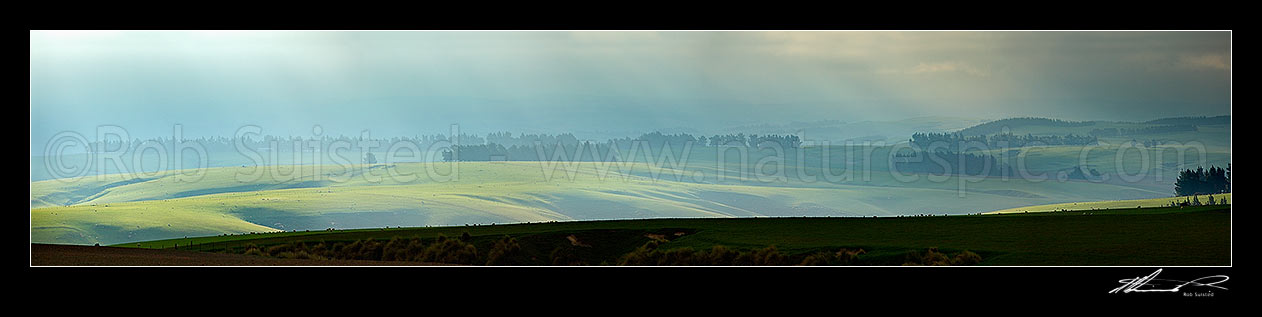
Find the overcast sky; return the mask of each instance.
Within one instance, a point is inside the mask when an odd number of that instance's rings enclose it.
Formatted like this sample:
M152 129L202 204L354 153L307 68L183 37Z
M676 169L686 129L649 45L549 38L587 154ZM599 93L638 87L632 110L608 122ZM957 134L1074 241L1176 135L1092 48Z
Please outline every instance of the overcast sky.
M71 130L89 134L102 123L124 126L135 137L170 136L172 124L184 124L186 135L229 135L246 123L262 126L265 134L310 135L312 125L320 124L327 133L353 135L366 128L381 136L444 132L454 122L467 131L629 131L679 127L706 129L759 122L892 120L923 116L990 118L1038 116L1077 120L1149 120L1157 117L1230 114L1230 32L435 32L255 32L251 31L183 32L32 31L30 37L32 151L58 131Z

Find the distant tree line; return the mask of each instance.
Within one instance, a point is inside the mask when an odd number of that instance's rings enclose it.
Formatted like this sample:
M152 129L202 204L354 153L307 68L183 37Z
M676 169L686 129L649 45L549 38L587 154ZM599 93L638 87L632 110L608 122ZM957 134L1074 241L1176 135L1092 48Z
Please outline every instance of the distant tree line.
M1208 169L1199 166L1196 170L1186 169L1180 172L1178 177L1175 182L1175 194L1178 196L1188 196L1209 194L1226 193L1231 191L1230 163L1226 169L1212 166Z
M657 153L666 148L677 150L685 147L730 146L755 148L759 146L778 145L788 148L799 148L802 141L795 135L758 135L754 134L718 135L710 137L697 137L687 133L671 134L664 134L660 132L651 132L635 137L611 139L604 142L580 141L568 133L555 137L547 135L526 135L515 138L505 133L488 135L488 140L511 140L512 146L491 142L483 144L461 144L443 152L442 156L445 161L533 161L553 159L557 154L564 154L566 159L578 161L605 161L611 157L610 152L615 150L619 160L628 160L633 147L647 146Z
M309 146L308 141L314 140L325 147L334 142L348 142L353 145L368 141L378 142L380 146L400 142L409 142L425 148L438 142L452 142L463 146L496 145L506 147L518 146L523 147L532 147L537 144L573 146L587 141L581 140L572 133L553 134L522 134L514 135L509 132L488 133L485 137L471 134L461 133L454 138L440 134L405 137L377 138L350 137L345 135L312 137L263 135L259 137L230 138L226 137L204 137L192 139L175 140L171 138L159 138L124 140L111 139L86 145L92 151L116 150L121 147L132 149L145 142L151 142L168 146L177 142L195 142L212 152L235 151L238 143L252 150L295 151L294 144L299 144L298 150L303 150ZM772 142L787 147L794 148L800 146L800 141L796 135L771 135L743 134L708 137L702 136L698 137L687 133L667 134L655 131L638 136L610 139L602 143L612 143L622 148L629 148L635 141L642 141L656 148L668 144L673 147L681 147L690 142L697 147L707 146L732 145L754 147L766 142ZM721 141L710 141L717 138Z
M1098 143L1098 138L1091 136L1084 136L1069 134L1062 136L1055 135L1045 136L1036 136L1029 134L1022 136L1009 133L992 135L988 138L987 145L994 147L1023 147L1033 145L1093 145Z
M570 133L565 133L556 135L544 134L521 134L514 136L509 132L497 132L488 134L485 139L485 144L495 144L508 147L515 146L533 146L537 143L551 145L559 144L568 145L574 145L580 142L576 136ZM478 145L484 143L480 142L478 143L467 143L471 145Z
M463 145L455 146L441 153L444 161L535 161L550 160L561 155L567 160L580 161L605 161L612 150L612 144L594 144L590 142L584 142L580 145L576 144L568 145L564 144L516 145L506 147L498 144L472 145ZM629 160L629 153L620 151L615 160ZM593 154L593 147L597 153Z
M668 145L674 147L683 147L691 142L695 146L705 146L705 142L700 140L705 138L703 137L699 138L687 133L670 134L666 134L655 131L654 132L646 133L634 138L626 138L609 140L620 148L630 148L636 141L645 142L655 148Z
M1100 128L1091 130L1089 134L1093 136L1100 137L1127 135L1138 135L1189 131L1194 132L1198 131L1197 125L1184 124L1182 125L1166 125L1149 127L1135 128Z
M960 133L914 133L910 139L911 143L925 149L937 148L942 147L956 152L968 147L1003 148L1023 147L1037 145L1097 145L1098 139L1093 136L1082 136L1071 134L1064 135L1036 136L1031 134L1021 135L1016 135L1009 133L1003 133L991 135L967 135Z
M714 147L725 146L748 147L752 148L760 146L777 145L787 148L795 148L800 147L801 141L799 137L791 134L786 135L764 134L766 135L752 134L747 135L743 133L707 136L695 136L686 133L672 134L663 134L659 132L645 133L637 138L627 138L610 140L620 147L629 147L633 141L644 141L655 147L664 145L681 146L691 141L696 146L710 146Z
M379 146L388 146L393 143L402 142L409 142L417 145L421 148L425 148L438 142L458 141L459 144L485 144L485 139L476 135L462 133L453 138L440 134L405 137L377 138L366 138L343 136L326 136L316 137L282 136L265 135L260 137L243 137L239 138L217 137L206 137L176 140L172 138L158 138L123 140L112 139L93 142L86 146L93 152L110 151L117 151L120 147L132 150L144 143L158 144L168 148L179 142L186 142L199 144L209 152L227 152L236 151L238 144L248 149L258 151L264 150L281 152L304 151L310 147L309 141L317 141L321 146L326 148L334 142L345 142L355 146L363 142L377 142Z
M801 141L799 137L795 135L762 135L752 134L747 136L742 133L738 134L716 135L708 138L708 146L732 146L755 147L768 144L774 144L782 146L786 148L795 148L800 147Z
M959 131L959 133L966 135L984 135L1004 133L1004 127L1021 126L1041 126L1064 127L1082 127L1095 125L1096 123L1092 121L1069 121L1054 119L1031 117L1023 117L1019 118L1011 118L992 121L973 126Z
M1208 125L1218 125L1229 124L1232 118L1228 115L1223 115L1221 116L1216 116L1212 117L1204 116L1195 116L1181 117L1165 118L1148 121L1143 123L1154 124L1163 124Z

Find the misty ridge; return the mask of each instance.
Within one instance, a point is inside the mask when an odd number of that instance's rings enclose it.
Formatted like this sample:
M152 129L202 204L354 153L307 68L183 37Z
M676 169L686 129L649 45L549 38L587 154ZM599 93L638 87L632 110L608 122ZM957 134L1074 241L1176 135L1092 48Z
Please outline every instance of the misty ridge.
M545 145L576 145L580 143L620 144L625 145L633 141L647 141L651 145L695 143L699 146L743 146L754 147L763 142L773 142L795 149L803 140L802 135L810 135L809 139L835 142L854 141L885 141L892 143L906 140L924 146L934 142L944 141L949 143L978 142L992 146L1005 146L1020 147L1026 145L1091 145L1101 136L1131 136L1186 131L1197 132L1196 125L1221 125L1230 123L1230 116L1175 117L1136 122L1106 121L1075 121L1030 117L992 120L954 131L945 131L938 121L911 125L903 121L881 122L862 121L848 124L839 120L825 120L779 124L767 123L745 125L722 129L720 133L711 135L698 132L674 132L682 129L659 129L634 136L602 139L582 138L571 132L551 133L535 133L496 131L483 135L461 132L454 135L441 133L405 136L372 137L368 129L359 136L336 135L292 136L261 134L262 128L238 129L238 135L233 137L209 136L176 139L171 137L137 138L121 139L127 132L121 129L103 135L104 140L91 140L80 147L69 147L62 153L119 151L130 152L147 143L164 146L170 149L175 143L192 141L213 152L229 152L241 147L253 150L270 151L310 151L309 147L299 142L316 141L323 149L336 142L351 142L355 148L362 147L359 142L395 143L408 142L424 148L443 142L467 146L496 145L507 147ZM1071 133L1060 136L1015 135L1006 130L1012 126L1093 127L1102 123L1162 124L1137 128L1095 128L1081 135ZM863 136L834 132L858 129ZM913 131L904 135L886 136L902 130ZM952 118L961 123L969 120Z
M234 137L124 139L127 131L118 127L103 134L105 141L58 143L62 156L57 163L73 166L84 162L90 175L105 169L105 174L127 171L154 171L234 166L335 164L342 165L415 162L538 161L635 162L667 163L699 157L717 157L717 165L737 158L742 164L767 158L778 159L781 164L774 172L803 168L792 163L848 170L851 163L887 158L892 171L943 175L1014 176L1014 155L995 155L991 150L1040 146L1101 146L1100 137L1141 139L1143 148L1160 146L1164 141L1145 137L1168 133L1197 131L1197 125L1230 124L1230 116L1165 118L1138 122L1098 121L1075 121L1030 117L995 120L941 132L928 132L969 121L926 118L880 123L867 121L850 124L837 120L735 126L725 131L750 130L749 135L743 132L719 134L667 133L656 131L637 135L599 140L578 137L575 133L514 133L505 131L477 134L462 132L459 125L452 125L450 134L374 137L367 129L360 136L326 135L319 125L312 129L313 136L280 136L263 134L261 126L242 127ZM1097 179L1102 175L1091 166L1079 165L1059 170L1070 179ZM50 165L44 156L32 156L32 181L59 178L43 168ZM1083 133L1011 133L1013 126L1019 129L1040 128L1070 128ZM821 150L821 146L868 149L867 157L855 157L852 152ZM872 128L856 134L842 133L849 125ZM885 136L906 131L920 131L901 136ZM116 161L100 165L109 158Z

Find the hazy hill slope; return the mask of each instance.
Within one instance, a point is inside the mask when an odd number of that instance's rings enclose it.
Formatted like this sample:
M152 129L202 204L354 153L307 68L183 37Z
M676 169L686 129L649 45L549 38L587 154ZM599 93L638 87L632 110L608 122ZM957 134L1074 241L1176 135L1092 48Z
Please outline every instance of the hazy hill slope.
M1230 127L1230 116L1218 116L1214 117L1187 117L1165 118L1141 122L1109 121L1072 121L1033 117L1000 119L982 123L955 131L964 135L988 135L1000 133L1047 135L1061 135L1068 134L1087 135L1096 129L1137 129L1150 128L1174 125L1218 126Z
M1031 212L1042 212L1068 210L1122 209L1140 207L1146 208L1155 207L1167 207L1173 202L1176 204L1192 198L1188 197L1168 197L1166 198L1160 198L1129 200L1093 201L1027 206L1006 209L989 212L986 214L997 214ZM1232 197L1231 193L1213 195L1217 202L1230 202ZM1204 203L1208 203L1208 199L1210 195L1201 195L1197 197Z
M527 222L558 220L687 217L810 216L858 216L936 213L968 213L1034 204L1161 195L1125 186L1082 182L1059 183L947 178L940 181L921 180L905 183L892 179L888 173L873 173L867 181L856 179L841 183L760 182L751 178L721 183L674 178L670 170L660 171L660 179L649 178L642 163L630 175L612 171L602 179L594 163L579 163L572 181L559 169L551 180L545 179L538 162L461 162L458 181L441 182L424 176L428 165L419 163L398 164L389 168L400 174L416 173L422 177L409 181L352 179L334 181L306 176L272 180L269 176L250 182L237 182L237 168L213 168L199 182L182 182L174 175L123 184L112 178L80 184L49 181L32 184L32 239L37 242L90 244L96 242L113 243L197 235L275 230L319 230L330 227L349 228ZM37 202L77 194L66 200L79 202L70 206L35 206Z

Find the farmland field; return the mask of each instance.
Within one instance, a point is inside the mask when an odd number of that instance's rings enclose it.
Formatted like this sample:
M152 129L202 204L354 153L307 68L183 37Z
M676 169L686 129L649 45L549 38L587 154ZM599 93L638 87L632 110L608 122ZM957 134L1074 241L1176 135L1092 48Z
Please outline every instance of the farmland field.
M1124 185L1078 181L1034 183L1018 179L975 179L950 176L936 182L925 177L903 184L884 172L872 172L869 181L831 182L760 182L752 176L742 179L734 173L723 181L675 179L671 169L661 169L656 180L650 177L646 164L637 164L628 175L612 170L603 180L593 163L580 163L573 180L560 176L562 169L551 180L544 180L539 162L461 162L459 181L435 182L424 176L410 182L349 180L337 182L299 178L274 181L267 177L247 184L235 181L236 168L210 168L198 182L180 182L176 175L136 181L118 178L66 184L56 180L32 183L32 242L82 244L121 242L228 233L398 226L452 225L550 221L674 217L823 216L879 216L924 214L959 214L1049 203L1163 196L1162 192ZM431 163L398 163L389 168L396 173L424 173ZM940 204L923 204L928 199Z
M1030 206L1026 206L995 211L985 213L988 214L996 214L1030 212L1042 212L1066 210L1086 210L1109 209L1128 209L1138 207L1165 207L1170 206L1172 202L1177 204L1191 199L1191 197L1172 197L1168 198L1162 198L1127 200L1103 201L1079 202ZM1231 198L1231 193L1224 193L1226 194L1213 195L1218 202L1225 202L1229 203ZM1208 198L1212 195L1202 195L1197 197L1204 203L1208 203Z
M888 158L909 143L883 144L808 145L785 152L755 148L662 148L620 161L394 162L344 165L282 164L223 166L194 170L162 170L129 174L93 174L73 179L32 180L31 185L31 242L89 245L235 233L362 228L650 218L815 217L968 214L987 212L1058 210L1089 202L1144 200L1140 203L1095 203L1102 208L1167 205L1178 170L1206 165L1224 166L1230 159L1230 125L1206 125L1192 131L1145 135L1174 143L1145 147L1123 138L1106 138L1097 146L1038 146L974 151L1019 169L1021 174L981 176L900 172ZM1012 126L1011 132L1038 135L1085 133L1089 127L1129 128L1157 126L1137 123L1098 123L1085 127ZM1089 179L1067 177L1077 169L1103 174ZM210 163L224 165L238 154L221 153Z
M114 243L230 233L410 226L423 226L642 218L793 216L881 216L935 214L967 214L1042 205L1171 197L1173 181L1179 169L1211 164L1223 166L1230 158L1228 130L1209 125L1196 132L1180 132L1159 137L1186 141L1205 140L1202 147L1180 145L1146 148L1110 143L1095 147L1049 146L984 151L1030 175L974 176L951 174L915 174L896 171L887 158L899 145L854 145L808 146L784 153L762 149L732 150L709 147L692 148L684 162L682 149L668 149L683 163L675 164L658 159L664 152L633 157L626 162L393 162L380 164L228 166L131 174L90 175L80 178L35 181L31 182L31 242L73 244ZM1106 174L1098 179L1068 179L1065 172L1080 166ZM1013 131L1046 134L1082 132L1080 128L1017 127Z
M618 256L649 242L654 234L670 237L670 242L657 247L664 250L684 248L703 250L718 246L740 249L753 249L774 246L791 257L800 257L818 252L835 252L841 248L866 250L863 258L871 265L901 265L908 253L934 248L947 252L972 251L982 256L981 265L1231 265L1230 205L1179 208L1154 208L997 215L936 216L932 217L671 219L592 221L422 228L402 228L270 233L203 237L119 244L120 247L155 248L238 253L247 245L268 246L297 242L330 244L365 239L384 241L394 238L419 238L427 242L439 236L456 237L468 232L471 243L484 253L497 240L508 235L518 240L537 265L547 265L550 250L582 243L589 264L614 263Z

